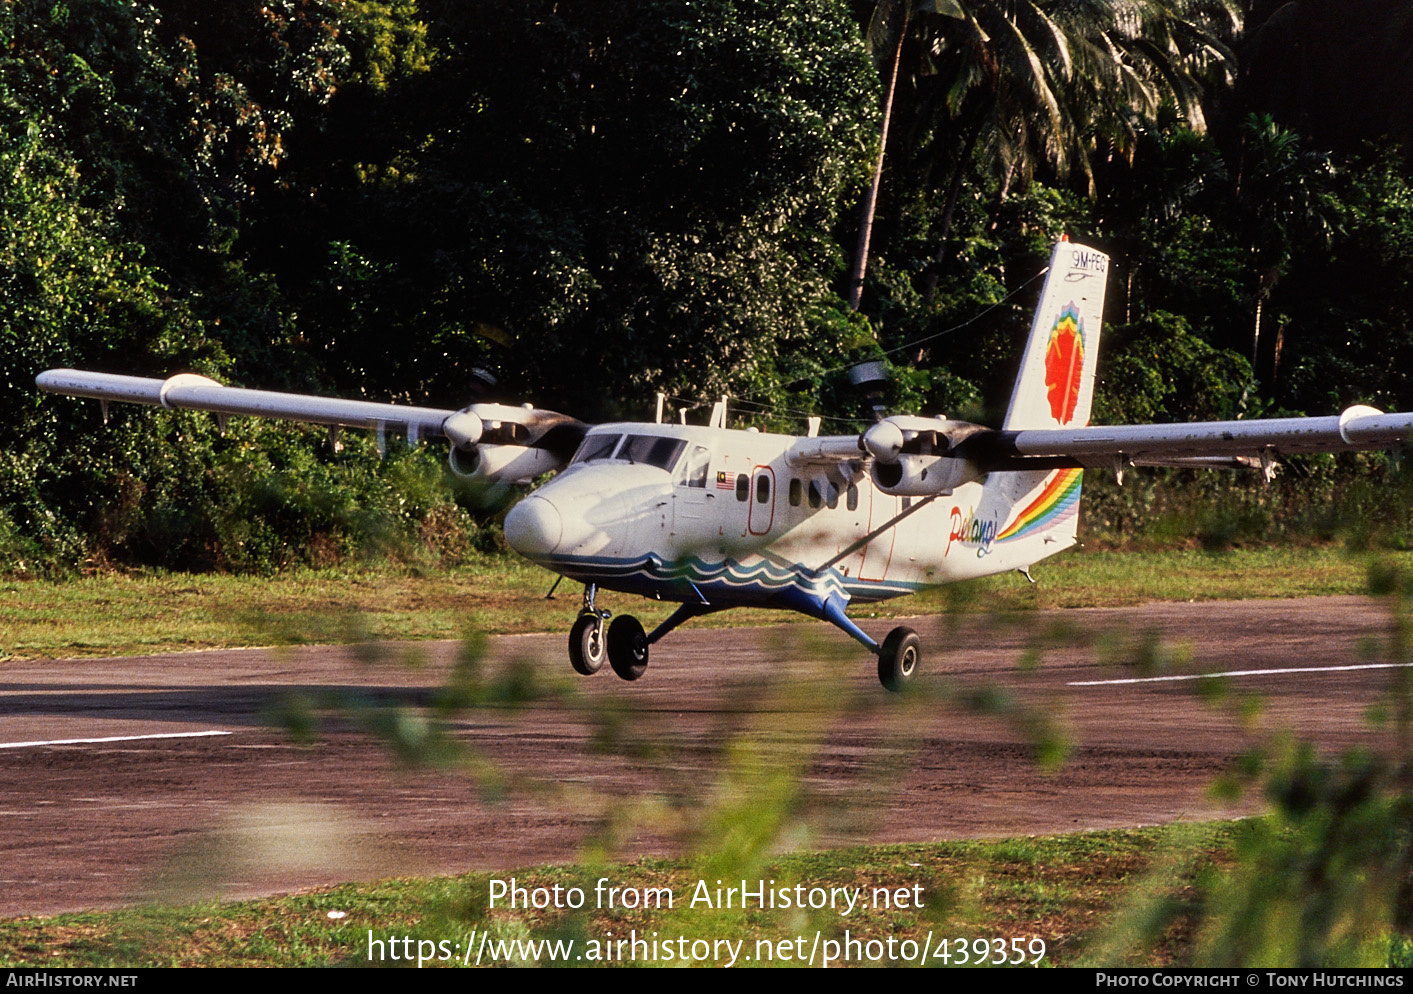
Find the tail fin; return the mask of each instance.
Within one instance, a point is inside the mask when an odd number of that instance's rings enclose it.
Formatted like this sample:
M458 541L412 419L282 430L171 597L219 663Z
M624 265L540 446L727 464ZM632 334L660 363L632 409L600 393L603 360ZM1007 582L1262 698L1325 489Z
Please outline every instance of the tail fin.
M1064 241L1056 244L1003 427L1012 430L1086 425L1090 418L1109 257L1096 250ZM991 473L984 498L998 524L992 568L1028 565L1075 544L1082 474L1081 468Z
M1005 420L1003 429L1050 428L1089 424L1109 258L1104 253L1063 240L1055 246Z

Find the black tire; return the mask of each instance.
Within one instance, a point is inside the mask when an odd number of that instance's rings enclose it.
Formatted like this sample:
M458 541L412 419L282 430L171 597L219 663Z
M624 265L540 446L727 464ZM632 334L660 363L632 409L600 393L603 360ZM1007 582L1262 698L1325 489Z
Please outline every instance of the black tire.
M637 680L643 675L648 665L649 647L644 629L635 617L628 615L620 615L612 621L607 633L607 653L611 667L618 676L627 681Z
M921 644L918 635L909 628L901 626L892 630L883 642L878 655L878 675L883 686L892 692L901 692L912 682L921 660Z
M600 670L606 658L605 633L605 625L601 619L593 615L581 615L572 626L569 638L569 658L574 670L583 675L592 675Z

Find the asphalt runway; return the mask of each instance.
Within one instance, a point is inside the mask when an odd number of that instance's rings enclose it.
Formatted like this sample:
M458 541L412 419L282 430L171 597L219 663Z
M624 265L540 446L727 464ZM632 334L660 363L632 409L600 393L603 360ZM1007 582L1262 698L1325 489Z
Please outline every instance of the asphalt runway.
M628 685L608 670L584 679L569 671L563 634L490 639L457 709L442 712L448 740L468 752L447 768L411 767L396 756L381 733L400 727L404 743L423 741L463 647L453 644L216 651L119 659L0 663L0 916L43 914L148 900L286 892L353 879L512 868L577 858L592 843L623 859L711 848L712 811L723 804L762 810L784 797L792 810L790 844L806 846L1055 832L1233 815L1256 809L1254 798L1215 808L1207 789L1238 753L1287 728L1334 752L1357 743L1385 745L1365 717L1400 671L1369 650L1391 628L1386 606L1360 597L1069 610L998 619L914 619L925 649L918 694L899 699L878 687L871 656L826 625L677 631L655 647L646 677ZM1171 676L1239 672L1222 684L1264 702L1255 722L1243 722L1234 701L1206 703L1212 681ZM1036 727L1069 740L1068 759L1056 770L1036 766ZM320 719L311 744L292 739L290 714ZM862 622L879 639L896 621ZM645 624L666 613L665 606L647 605Z

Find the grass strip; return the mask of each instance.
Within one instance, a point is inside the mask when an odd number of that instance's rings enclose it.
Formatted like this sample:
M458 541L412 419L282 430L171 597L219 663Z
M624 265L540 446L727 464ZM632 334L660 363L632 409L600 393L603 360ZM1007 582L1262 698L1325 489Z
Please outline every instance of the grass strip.
M461 638L471 631L496 634L569 630L580 606L580 585L564 582L553 600L544 599L555 578L551 573L508 555L484 557L452 571L399 571L391 567L349 571L296 571L269 576L158 573L106 574L64 581L0 579L0 659L118 656L213 648L361 641ZM1278 547L1224 552L1183 550L1156 552L1104 551L1071 553L1040 564L1032 571L1036 585L1010 573L858 608L857 617L893 617L935 613L973 600L991 610L1130 605L1159 601L1360 594L1366 591L1370 556L1352 556L1335 547ZM738 609L695 622L698 627L813 621L787 612ZM620 612L641 599L606 593L602 602Z
M847 932L860 942L851 961L886 964L889 937L896 954L912 939L916 963L931 935L929 966L974 964L977 947L956 940L1023 939L1028 964L1044 940L1043 965L1071 965L1084 960L1104 937L1114 914L1137 880L1170 863L1175 845L1184 851L1184 871L1161 885L1180 895L1202 869L1228 861L1241 823L1214 823L1039 837L868 847L789 855L749 873L749 884L764 880L771 889L862 887L860 904L846 916L836 908L808 910L688 906L702 885L714 892L719 885L705 863L655 859L593 867L541 867L496 874L527 890L582 887L585 910L516 910L490 909L488 876L390 880L269 899L169 908L148 907L0 921L0 964L9 967L258 966L415 965L420 941L429 966L460 966L466 947L489 935L492 950L508 940L574 940L572 965L594 965L593 943L655 935L656 965L682 965L662 957L666 940L742 940L743 965L793 965L808 954L816 931L838 943ZM596 883L601 877L626 891L670 888L675 906L658 908L597 907ZM1190 938L1180 921L1139 957L1146 964L1181 962ZM882 907L884 889L895 906ZM525 962L523 955L495 961Z

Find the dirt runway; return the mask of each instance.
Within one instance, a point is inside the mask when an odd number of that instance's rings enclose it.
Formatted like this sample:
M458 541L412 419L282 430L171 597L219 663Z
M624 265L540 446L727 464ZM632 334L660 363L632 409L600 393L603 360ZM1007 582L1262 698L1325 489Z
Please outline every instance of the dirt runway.
M1398 671L1369 650L1390 624L1384 606L1358 597L1051 611L1010 619L915 619L925 652L919 695L901 700L878 687L871 659L856 645L824 626L682 631L656 645L648 674L632 686L605 671L589 679L569 673L563 634L491 639L468 697L482 703L444 712L448 738L471 749L471 762L440 770L402 764L376 732L396 727L414 745L428 731L460 648L451 642L389 647L377 652L339 647L221 651L120 659L0 663L0 916L115 906L148 897L241 896L393 875L496 869L575 859L590 839L604 840L621 859L710 845L710 811L723 800L765 807L787 796L799 846L1053 832L1210 817L1252 808L1213 808L1207 788L1237 754L1276 729L1291 728L1330 751L1377 740L1365 716ZM1264 701L1255 727L1244 727L1232 708L1202 702L1204 680L1151 677L1239 671L1223 683ZM1036 764L1036 729L1069 746L1064 764L1051 772ZM289 714L321 716L312 745L291 740ZM893 622L863 623L880 639Z

